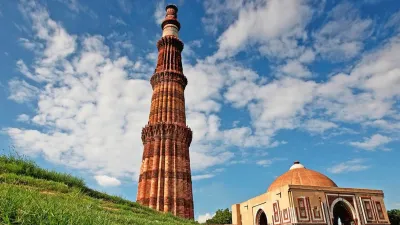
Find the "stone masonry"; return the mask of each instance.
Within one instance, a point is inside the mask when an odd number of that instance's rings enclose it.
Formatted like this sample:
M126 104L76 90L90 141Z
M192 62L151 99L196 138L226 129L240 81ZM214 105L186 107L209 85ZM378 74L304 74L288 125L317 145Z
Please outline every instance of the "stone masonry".
M189 153L189 149L192 139L192 131L186 125L184 90L187 84L187 80L183 73L181 57L181 53L183 49L183 43L178 37L178 32L180 29L180 24L177 18L178 8L174 5L168 5L166 8L166 16L161 26L163 32L161 39L157 42L158 54L158 60L155 71L150 81L152 86L153 92L150 112L148 124L142 129L142 140L144 147L138 187L137 200L138 203L163 212L170 212L175 215L193 220L194 216L191 174Z

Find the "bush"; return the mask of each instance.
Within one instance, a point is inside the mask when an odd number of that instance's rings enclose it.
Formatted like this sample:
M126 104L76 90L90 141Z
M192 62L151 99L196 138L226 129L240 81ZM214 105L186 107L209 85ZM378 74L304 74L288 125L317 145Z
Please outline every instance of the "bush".
M213 218L207 220L206 223L207 224L231 224L232 222L232 215L229 209L227 207L225 210L219 209L216 212Z
M389 210L388 213L389 218L391 225L400 225L400 210L398 209L392 209L394 210Z

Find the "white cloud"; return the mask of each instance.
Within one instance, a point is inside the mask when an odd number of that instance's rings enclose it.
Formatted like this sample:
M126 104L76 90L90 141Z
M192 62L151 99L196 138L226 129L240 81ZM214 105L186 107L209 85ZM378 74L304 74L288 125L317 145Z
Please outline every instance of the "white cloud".
M367 164L366 160L362 159L355 159L344 162L340 163L329 168L328 169L329 172L336 174L351 172L356 172L365 170L371 167Z
M392 15L391 16L387 22L384 27L385 30L392 28L396 31L399 32L400 32L400 11L397 12Z
M46 46L41 53L41 60L36 61L34 65L35 75L34 80L44 80L48 81L56 79L60 73L56 65L65 66L63 60L75 52L76 48L76 36L68 34L64 28L58 23L50 19L48 12L43 8L39 6L37 2L24 0L21 4L24 6L19 7L24 16L30 19L32 23L32 28L35 33L35 38L42 41Z
M307 51L306 49L300 57L299 56L299 61L303 63L310 63L314 61L315 57L315 52L313 50L307 49Z
M261 44L259 47L259 52L263 55L267 56L269 59L276 60L284 60L288 58L295 58L301 56L305 50L305 47L299 44L297 39L303 39L307 37L301 35L299 30L298 35L297 33L285 35L285 36L273 39Z
M124 13L129 14L132 12L133 4L132 6L132 1L128 0L118 0L118 3L121 9Z
M251 102L256 94L259 87L255 82L243 80L243 81L236 82L236 83L229 87L228 88L224 95L224 98L228 101L232 103L234 107L239 108L246 106L249 102Z
M14 79L8 82L10 94L8 98L9 99L13 100L18 103L22 103L31 101L37 98L37 94L40 90L36 87L31 85L23 80L20 80Z
M338 128L338 125L329 121L326 121L318 119L313 119L306 121L304 124L304 128L310 132L313 133L322 133L326 131L327 130L334 128Z
M219 47L218 51L215 55L216 58L223 58L232 56L245 48L250 44L258 43L269 46L268 48L276 46L276 43L269 44L269 41L280 40L291 40L293 44L297 45L296 38L302 38L304 34L303 30L305 25L312 15L312 10L306 1L301 0L297 1L285 0L272 0L270 1L250 1L240 7L237 20L227 28L224 32L218 39ZM259 21L269 21L264 23ZM286 41L282 43L288 43Z
M385 45L365 55L349 74L337 74L333 76L326 82L319 85L317 89L317 95L320 97L317 106L326 110L327 115L335 117L335 119L348 122L362 122L370 120L379 120L386 116L392 117L396 115L394 105L397 97L400 96L400 92L397 87L400 83L400 78L398 75L400 58L396 52L400 50L400 37L396 36L388 41Z
M197 59L196 49L200 48L202 45L203 40L201 39L199 40L194 40L187 43L184 48L182 52L182 56L183 63L189 63L189 60L192 59Z
M20 122L28 122L30 120L30 116L26 114L20 114L19 116L18 114L17 121Z
M270 137L255 134L250 127L236 127L232 129L220 130L220 118L214 114L219 112L224 97L238 107L244 106L249 101L254 98L253 94L259 89L257 85L251 84L253 89L247 88L245 92L237 91L232 91L232 88L241 89L243 85L253 83L258 79L258 75L253 71L242 67L232 62L228 62L215 64L207 61L200 61L194 66L184 64L185 74L188 78L189 82L185 95L188 112L187 115L188 123L196 132L194 141L198 141L205 144L209 141L221 142L228 146L233 145L242 147L259 146L271 147L276 145L276 143L272 143ZM229 88L223 97L221 93L224 88ZM195 84L195 86L190 85Z
M264 167L268 167L270 166L277 161L281 161L288 160L285 158L272 158L268 159L265 159L257 160L255 163L260 166ZM264 149L260 152L255 152L254 155L257 155L259 157L267 156L268 154L269 153L264 150L266 149ZM284 144L283 142L282 144Z
M316 83L312 81L306 81L290 78L282 78L284 79L274 81L265 85L261 86L256 95L257 101L249 105L249 108L253 121L255 127L265 131L264 135L270 132L274 132L280 129L292 129L298 126L297 123L297 117L301 116L305 114L305 106L313 101L313 94Z
M46 41L46 48L43 53L44 53L45 58L42 62L48 64L56 62L58 60L66 57L74 52L76 47L75 36L68 35L65 29L55 22L51 20L46 12L42 12L38 11L33 18L31 17L33 21L33 29L36 31L37 37L45 41ZM29 10L31 8L27 7L25 9ZM27 13L33 13L28 11Z
M46 54L38 53L31 72L21 59L17 64L20 71L30 78L43 84L36 94L38 98L37 107L31 120L34 125L47 129L32 129L10 128L6 129L15 146L29 154L41 154L49 161L79 169L85 169L95 174L107 174L114 177L129 177L137 180L143 148L140 137L140 131L147 121L151 100L152 89L148 80L142 80L144 68L150 68L142 61L133 62L126 58L114 55L110 47L105 44L105 38L99 35L86 35L79 38L69 34L62 26L50 18L46 10L32 2L23 11L32 21L39 43L43 43L43 53L54 49L54 39L59 36L59 32L50 32L55 28L63 34L63 40L74 40L73 46L82 46L78 49L72 49L70 44L58 46L60 52L69 52L50 59L55 63L48 63L49 58ZM185 74L188 78L189 84L185 92L187 107L187 123L193 130L195 135L190 150L192 171L201 171L213 166L226 163L236 155L227 149L232 145L242 146L269 145L269 139L261 136L251 137L251 129L247 127L238 127L226 130L221 129L218 116L214 114L220 110L223 99L220 93L225 86L248 80L253 80L259 77L256 73L233 63L212 64L200 61L195 65L184 64ZM204 88L198 89L201 84Z
M107 187L117 186L121 185L121 181L114 177L112 177L105 175L97 175L93 177L95 178L95 179L99 185Z
M119 33L115 31L114 31L106 37L113 45L113 55L116 56L126 55L126 53L122 51L126 51L129 53L134 53L135 47L133 44L134 33L130 32ZM138 59L135 63L135 70L140 70L146 74L142 77L147 77L148 75L152 71L149 67L151 66L146 63L145 63L140 59Z
M219 52L236 54L244 46L256 43L267 52L261 54L278 54L277 58L288 58L285 71L289 74L301 74L300 78L270 75L273 79L263 79L256 72L233 60L216 61L199 59L194 65L185 60L183 67L189 83L185 92L187 124L193 129L194 135L190 151L192 171L198 172L198 179L215 174L202 172L208 168L230 162L247 162L245 158L237 159L249 147L274 147L285 142L274 138L279 130L300 128L319 134L335 129L346 130L338 126L339 122L357 123L386 120L390 123L397 111L393 106L398 95L397 73L400 62L398 54L400 41L394 38L383 47L364 55L348 74L335 74L327 81L307 81L311 73L307 68L308 64L314 61L318 52L300 45L298 39L308 40L303 30L313 10L303 1L283 1L271 0L267 5L260 1L227 5L240 16L221 36L219 40L234 38L220 47ZM46 10L31 2L24 11L32 21L37 43L44 46L37 54L33 64L28 66L20 59L17 63L18 70L33 81L41 82L41 88L36 90L37 108L30 121L41 129L10 128L6 130L16 146L29 153L42 155L48 160L75 168L86 169L95 174L106 174L116 178L129 177L137 180L143 147L140 138L141 129L148 119L151 95L151 87L148 80L154 66L151 61L156 55L152 53L147 56L134 55L137 60L131 61L113 48L121 49L124 40L116 39L117 32L106 38L114 44L107 46L104 36L96 35L75 36L68 33L61 25L50 18ZM231 129L223 128L219 114L224 104L228 104L239 110L248 110L251 118L249 125L243 122ZM270 19L265 28L254 19ZM237 35L227 36L229 32L240 32L239 39L235 39ZM282 47L274 49L272 43L281 43ZM243 25L245 19L256 26ZM231 150L231 146L241 147L240 151ZM128 34L123 39L132 39ZM285 15L281 22L279 15ZM57 50L55 56L49 53ZM273 15L264 15L265 11ZM121 45L115 45L119 40Z
M256 162L256 164L261 166L266 167L270 166L273 162L272 160L260 160Z
M213 177L216 175L212 174L204 174L200 175L196 175L192 176L192 180L195 181L204 179L208 179Z
M83 7L79 4L78 0L57 0L62 3L63 3L71 10L75 12L79 12L82 8Z
M400 122L396 121L393 121L389 122L385 120L373 120L375 121L367 122L364 124L368 126L380 128L387 132L400 131Z
M193 171L201 171L213 166L223 164L227 162L234 157L234 153L224 150L226 149L219 149L221 150L216 149L214 150L218 150L217 152L213 152L215 146L213 145L195 144L190 147L190 151L191 166Z
M252 123L252 127L248 129L246 127L236 130L237 134L246 134L246 141L255 138L263 146L273 146L280 143L272 140L278 130L302 127L313 133L323 133L328 130L340 129L342 133L349 131L344 127L340 127L334 122L359 123L395 115L394 99L398 94L397 73L398 55L394 55L398 46L398 38L393 38L387 44L363 56L362 60L355 66L349 74L334 74L327 82L306 81L294 78L283 77L263 83L256 73L252 79L240 79L230 83L222 81L228 79L223 75L210 78L206 75L200 76L205 82L201 85L210 84L213 89L208 89L203 99L208 99L208 107L201 109L207 113L219 111L221 96L236 108L246 107L250 112ZM254 2L252 1L244 2L236 1L237 5L229 6L225 10L221 7L215 7L215 14L225 12L234 15L237 11L238 17L218 39L220 44L219 49L215 56L222 58L233 55L251 45L257 44L269 58L291 58L286 65L278 66L278 72L283 72L289 75L304 78L312 76L306 65L314 61L317 54L322 53L300 45L298 40L308 41L319 36L309 37L303 33L304 28L313 12L309 5L301 1L288 2L284 1L271 1L267 4L263 1ZM319 32L323 37L337 39L344 43L351 41L360 41L369 36L372 28L372 21L368 19L361 19L357 11L349 4L343 4L334 9L328 16L327 26L321 28ZM257 22L254 26L248 25L262 20L256 16L265 17L270 16L269 21L275 21L273 16L283 14L278 12L284 4L290 4L285 12L288 20L282 24L267 23L263 28L258 27L261 23ZM356 29L351 28L348 35L336 32L336 27L344 20L350 20L355 23ZM220 75L215 68L204 63L195 70L201 71L205 74ZM313 117L305 124L301 124L305 114ZM222 3L224 1L208 1L209 5ZM301 19L291 20L302 13L305 15ZM227 60L221 65L234 64L231 60ZM341 15L347 12L355 13L342 18ZM297 9L296 14L291 17L291 9ZM261 14L273 9L277 10L273 13ZM381 82L380 75L387 76ZM210 57L208 62L213 62L214 57ZM213 7L205 7L211 12ZM220 91L226 88L222 96ZM293 29L285 30L288 26Z
M294 60L289 60L286 65L282 66L280 69L280 71L288 75L290 75L295 77L304 78L309 77L311 76L311 72L302 64L298 61Z
M17 64L17 69L24 75L28 78L38 82L43 80L40 79L40 78L32 74L26 65L23 60L21 60L21 59L17 61L16 66Z
M399 55L394 53L400 51L400 37L393 37L384 45L364 55L348 74L340 73L334 75L326 82L305 81L293 78L281 77L263 84L257 83L259 79L243 80L228 86L223 96L229 102L238 108L247 107L250 112L255 135L261 135L272 138L277 130L284 129L293 129L297 127L303 127L313 133L321 133L325 130L339 127L334 121L346 122L342 126L353 123L371 124L371 121L381 120L385 117L394 118L398 114L395 106L399 93L400 78L398 74L400 62ZM315 59L315 54L311 49L307 49L296 59L288 62L296 62L299 68ZM306 124L301 124L301 120L306 114L312 117L311 121ZM318 117L322 117L333 122L321 123ZM289 69L285 72L297 71ZM341 131L346 128L340 127ZM305 71L303 75L308 75Z
M166 14L165 9L165 0L163 0L159 1L156 5L156 8L154 14L155 23L158 25L162 25L161 24L164 19Z
M113 24L125 26L127 26L127 24L122 18L113 16L114 15L110 15L109 18L110 18L110 22Z
M39 43L34 42L29 40L25 38L20 38L19 41L20 44L27 49L30 50L34 51L35 50L40 50L40 48L44 48L42 47L44 46Z
M35 89L35 95L14 94L12 98L20 100L35 96L38 98L36 114L32 116L32 122L38 126L46 126L44 130L34 130L14 128L5 129L16 146L26 152L33 154L42 153L45 158L53 162L70 166L74 168L87 169L93 173L108 174L115 177L130 177L136 179L138 174L141 161L139 156L142 152L142 145L140 137L140 131L148 117L151 99L151 86L147 80L135 79L128 79L128 72L134 74L134 64L125 57L110 58L110 49L103 43L104 39L100 36L85 36L80 39L82 48L78 52L63 41L51 41L63 34L63 40L76 40L57 23L50 19L46 10L30 1L23 10L32 19L34 29L40 41L44 42L45 48L33 65L34 71L28 74L27 69L21 61L19 65L29 77L42 78L36 80L44 82L44 88ZM45 54L55 49L60 50L55 59L53 55L50 58ZM48 63L49 59L56 60L53 64ZM44 71L48 72L49 76L44 76ZM55 28L59 32L52 32Z
M197 219L197 222L201 223L205 223L206 221L207 220L213 218L213 216L216 214L204 213L206 214L199 215Z
M323 27L314 34L315 40L315 44L314 46L319 54L324 58L336 61L342 61L353 58L361 52L364 47L363 41L370 36L373 23L371 19L361 19L358 10L352 5L346 2L338 5L328 14L328 22L323 25Z
M253 71L231 62L226 62L217 64L207 61L200 61L194 66L187 64L184 65L185 70L185 74L188 78L189 81L188 88L185 93L189 110L201 111L206 113L217 112L219 111L221 106L219 102L222 98L221 91L224 87L234 85L237 83L245 81L255 81L259 76ZM203 87L201 88L194 88L196 87Z
M368 138L364 138L364 141L360 142L350 142L350 145L367 150L375 150L376 148L380 148L386 144L392 141L393 141L393 139L389 137L378 134L376 134Z
M226 26L234 21L239 11L243 6L245 2L244 0L237 0L233 1L227 0L203 0L205 12L206 15L202 18L202 22L207 33L216 34L220 27Z
M87 14L91 17L95 19L99 18L98 17L98 15L92 10L88 7L85 6L81 4L79 0L55 0L57 1L64 4L70 10L75 13L78 13L83 12ZM80 1L83 2L85 1Z
M282 74L300 78L309 78L312 74L306 65L313 62L318 54L328 59L341 60L354 57L363 49L363 41L370 36L373 29L373 20L361 18L357 9L349 3L340 4L329 13L327 22L312 36L308 37L305 31L305 26L314 13L321 13L324 3L318 5L322 7L313 8L304 1L237 1L233 4L223 7L224 1L209 0L205 2L206 16L203 21L216 21L215 31L225 23L234 22L218 37L219 49L213 57L208 58L210 62L214 60L232 56L241 51L246 51L249 45L258 47L261 53L268 56L269 60L290 58L283 64L276 66L277 79L263 84L258 83L261 79L240 80L229 85L225 84L227 88L222 97L237 108L246 107L250 113L252 121L251 137L264 136L270 145L275 142L270 140L278 130L302 127L313 133L319 133L336 128L340 128L336 123L317 119L323 116L324 120L339 121L349 123L358 123L381 119L386 116L395 116L394 98L399 95L395 86L399 86L397 76L398 55L393 55L397 51L397 39L393 38L389 43L363 56L361 62L354 66L350 74L335 74L326 82L303 81L298 79L290 79L278 74ZM218 92L212 95L218 105L219 92L223 82L212 82ZM314 118L305 124L300 123L306 113ZM298 43L309 43L312 47L305 47ZM217 19L212 15L223 15ZM347 131L346 127L340 127L342 131ZM270 21L262 24L258 21ZM382 80L380 75L385 76ZM327 41L327 45L322 44Z
M293 129L301 125L300 119L305 115L307 105L312 104L315 96L315 89L318 85L313 81L305 81L293 78L283 77L280 79L271 81L265 84L257 84L255 80L247 80L236 82L233 86L228 86L225 94L225 98L236 107L242 107L246 106L250 113L253 130L247 132L252 134L244 140L248 143L254 141L260 146L273 147L281 143L273 140L273 137L279 129Z

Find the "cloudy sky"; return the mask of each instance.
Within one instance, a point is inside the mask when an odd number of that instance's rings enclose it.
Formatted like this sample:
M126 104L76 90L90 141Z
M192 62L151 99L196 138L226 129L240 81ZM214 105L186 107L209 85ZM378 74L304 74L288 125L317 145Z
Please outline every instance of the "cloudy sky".
M180 37L185 43L183 54L184 72L189 82L185 92L186 99L187 123L194 131L194 139L190 148L196 218L205 219L219 208L224 208L264 192L275 178L286 171L295 160L299 160L307 167L324 173L342 187L358 187L384 190L388 209L400 207L399 151L400 115L400 1L394 0L324 0L176 0L182 26ZM157 56L156 42L161 36L160 22L165 14L165 1L114 0L58 0L18 1L0 0L0 131L0 147L6 152L12 148L33 158L39 165L83 177L91 187L135 200L142 150L140 133L148 118L152 91L149 80L154 70Z

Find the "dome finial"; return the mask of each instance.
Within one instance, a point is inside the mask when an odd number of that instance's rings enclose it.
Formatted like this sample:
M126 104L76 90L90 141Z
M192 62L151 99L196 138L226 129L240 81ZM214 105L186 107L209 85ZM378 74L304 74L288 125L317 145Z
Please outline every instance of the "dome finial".
M323 174L319 173L319 172L308 169L305 168L299 161L295 161L290 168L290 170L286 172L277 178L275 180L268 188L268 192L276 190L283 187L287 185L296 185L326 187L337 187L337 185L329 178Z
M294 162L294 163L290 168L290 170L302 168L306 168L301 164L300 163L298 160Z

